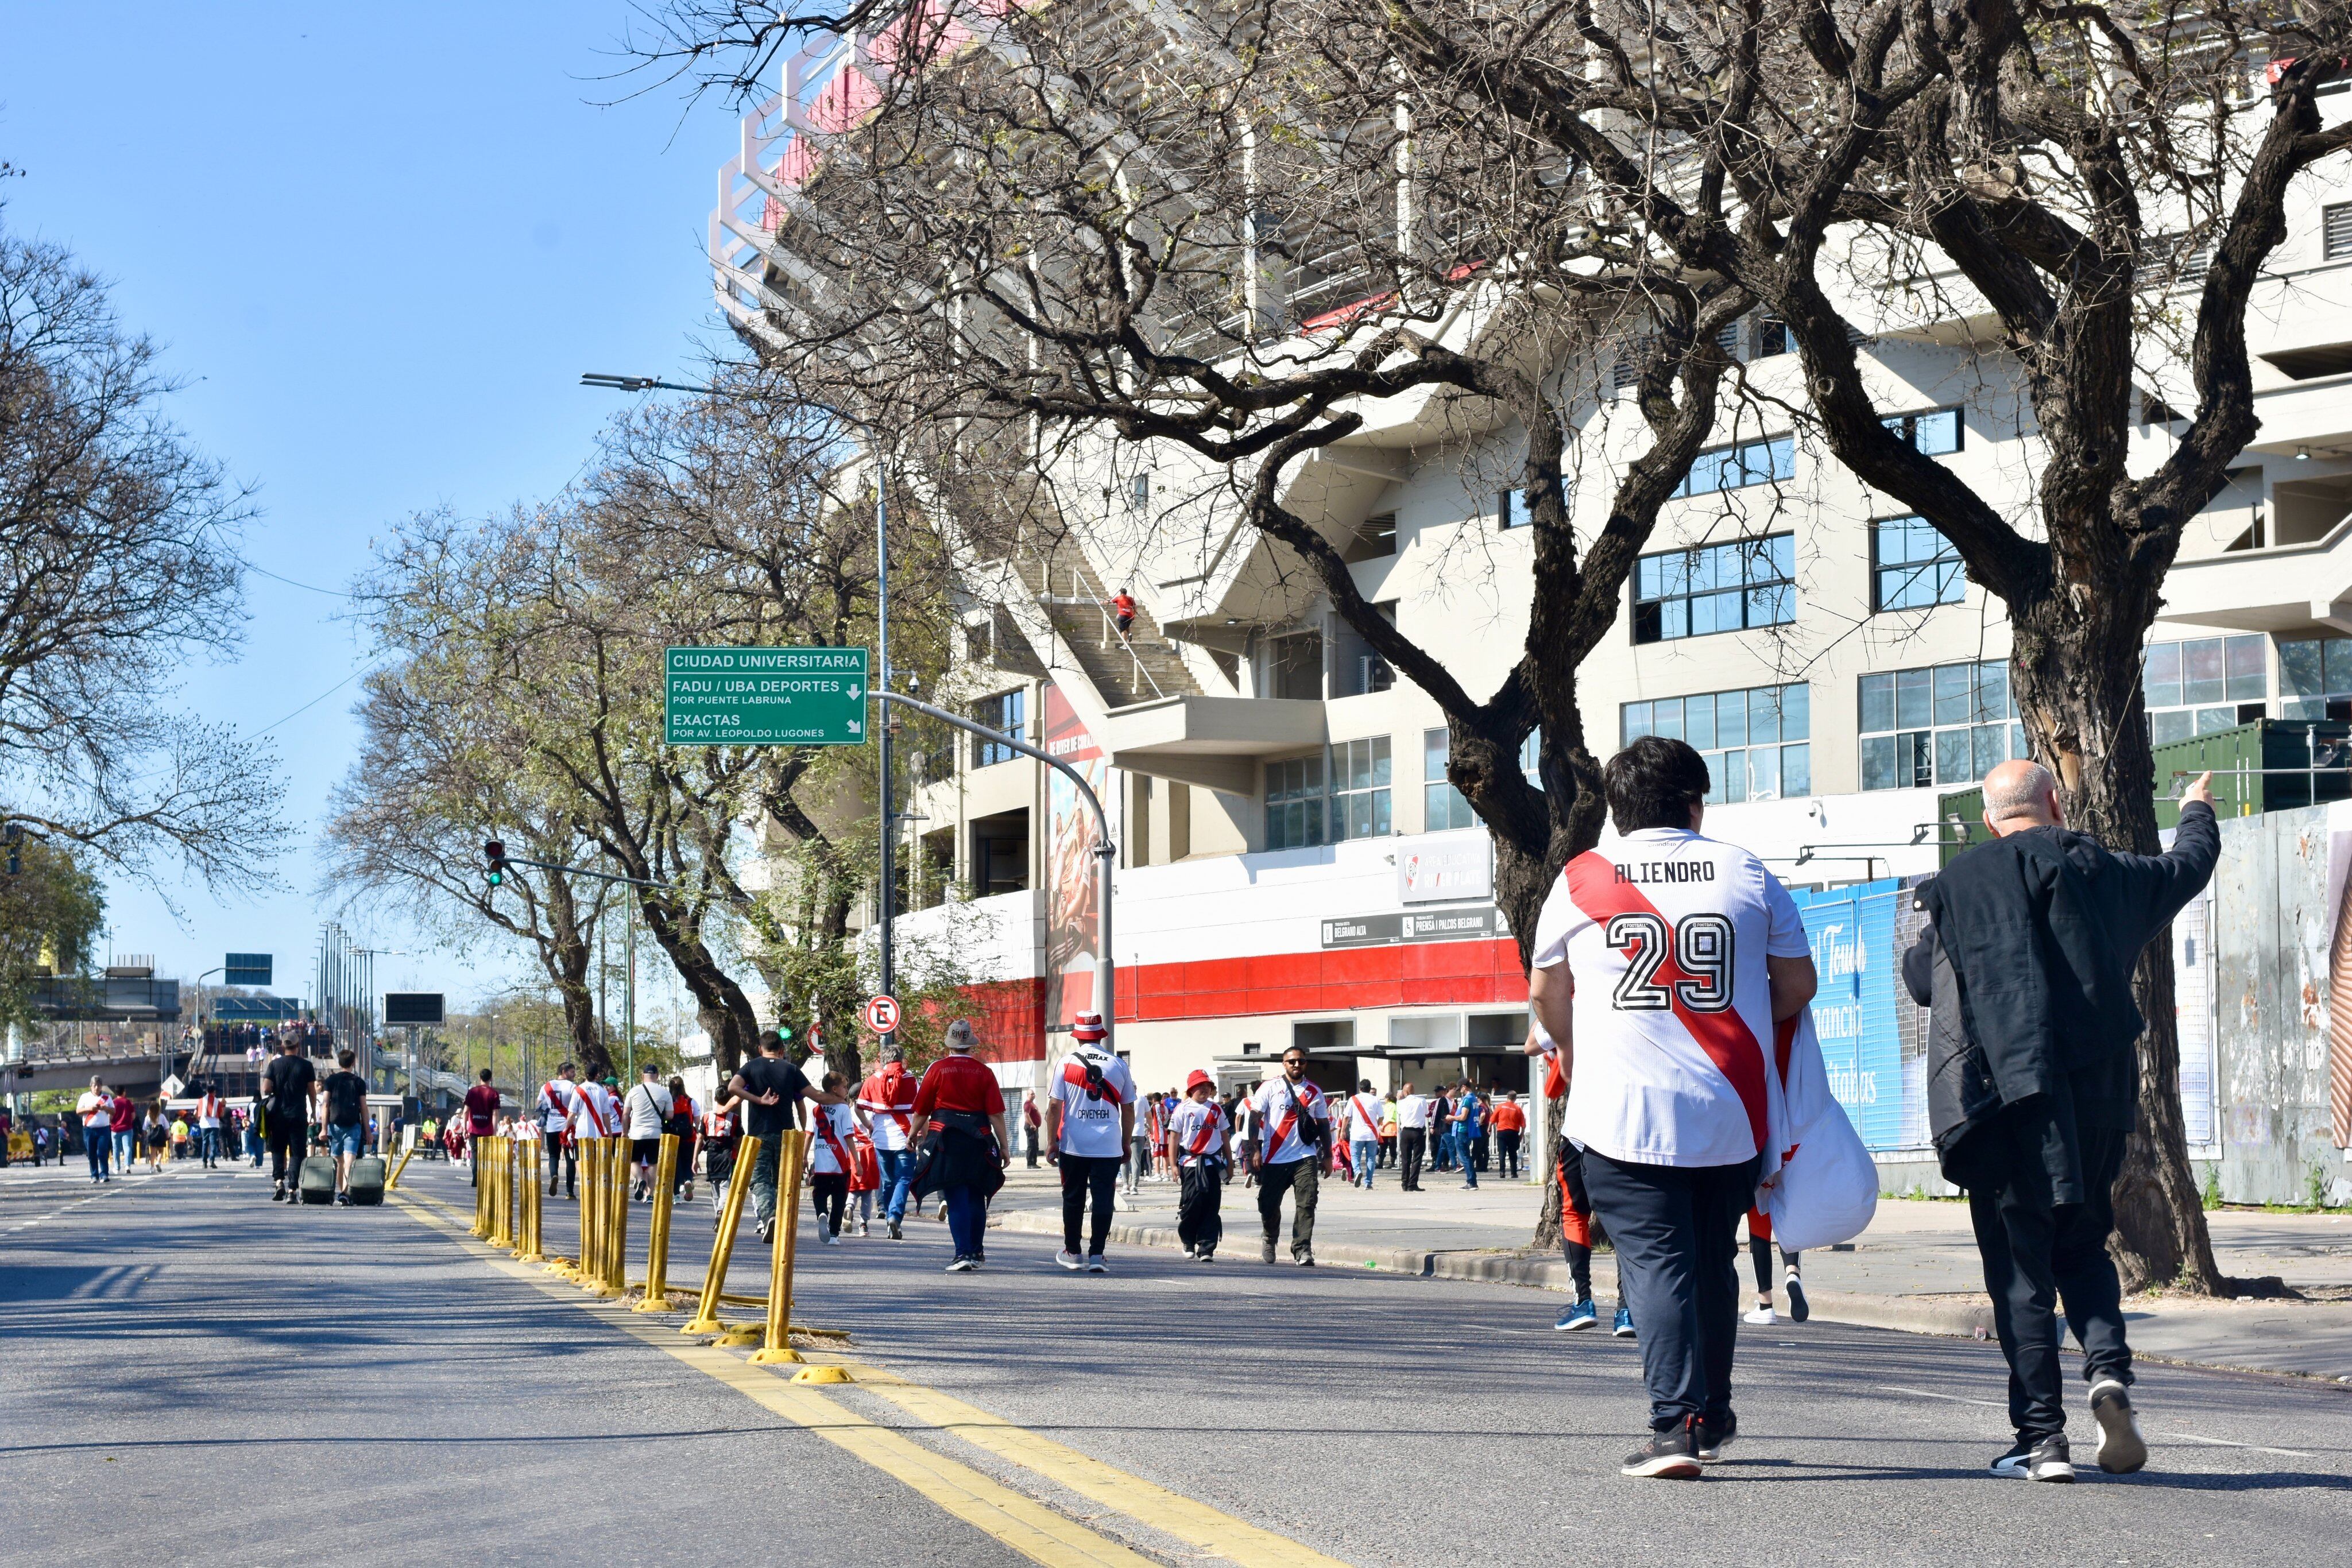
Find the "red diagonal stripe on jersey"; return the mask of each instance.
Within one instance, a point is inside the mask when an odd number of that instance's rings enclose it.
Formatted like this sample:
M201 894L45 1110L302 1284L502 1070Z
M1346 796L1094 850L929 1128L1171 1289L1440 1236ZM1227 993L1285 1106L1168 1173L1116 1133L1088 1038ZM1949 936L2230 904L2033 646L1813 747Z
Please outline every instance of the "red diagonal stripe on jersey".
M1689 978L1670 953L1656 972L1655 980L1667 988L1673 1013L1735 1090L1748 1114L1756 1148L1761 1152L1768 1147L1768 1111L1764 1051L1737 1008L1713 1013L1697 1013L1685 1007L1673 983ZM1610 917L1622 914L1648 914L1673 926L1634 883L1618 881L1615 864L1596 852L1585 852L1566 867L1571 900L1590 918L1604 928Z

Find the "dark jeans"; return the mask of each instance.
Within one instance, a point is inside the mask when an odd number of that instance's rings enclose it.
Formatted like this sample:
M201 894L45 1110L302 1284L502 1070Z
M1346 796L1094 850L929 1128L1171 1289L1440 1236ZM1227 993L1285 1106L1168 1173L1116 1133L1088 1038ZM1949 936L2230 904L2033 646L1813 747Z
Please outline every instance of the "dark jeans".
M1024 1134L1026 1164L1029 1168L1036 1168L1039 1162L1039 1133L1036 1127L1024 1127Z
M845 1207L848 1176L842 1173L814 1173L811 1177L813 1212L826 1221L830 1233L836 1235L840 1233Z
M1523 1132L1518 1129L1504 1129L1496 1133L1496 1155L1500 1176L1507 1179L1516 1179L1522 1175L1519 1161Z
M1197 1248L1213 1253L1222 1236L1221 1204L1224 1168L1219 1164L1202 1163L1181 1167L1178 1232L1179 1239L1189 1250Z
M1419 1180L1426 1152L1426 1133L1420 1128L1402 1128L1399 1134L1402 1166L1402 1186L1406 1191L1419 1190Z
M887 1223L898 1223L903 1220L915 1166L916 1152L910 1147L896 1150L876 1150L879 1186L878 1196Z
M545 1144L547 1170L548 1194L551 1197L557 1192L560 1179L565 1191L577 1197L578 1158L576 1149L568 1139L555 1134L549 1134Z
M309 1130L306 1123L288 1113L272 1112L268 1119L266 1134L274 1185L282 1186L287 1182L289 1159L295 1169L295 1177L299 1182L299 1167L308 1150Z
M2036 1439L2065 1430L2058 1305L2062 1300L2064 1321L2085 1353L2085 1379L2113 1377L2129 1385L2133 1376L2116 1269L2105 1245L2114 1225L2111 1190L2124 1156L2126 1134L2120 1130L2084 1129L2080 1133L2083 1175L2095 1198L2081 1204L2053 1205L2035 1144L2015 1150L2014 1179L1971 1187L1968 1198L2000 1343L2010 1366L2010 1413L2019 1436Z
M90 1174L94 1182L109 1176L109 1156L111 1145L110 1138L104 1132L85 1135L84 1144Z
M963 1185L942 1189L940 1196L950 1234L954 1255L958 1257L978 1257L983 1252L987 1207L986 1201L976 1189Z
M1760 1155L1733 1166L1683 1167L1621 1162L1587 1149L1582 1161L1584 1184L1615 1248L1621 1299L1630 1310L1639 1336L1654 1431L1670 1431L1691 1415L1718 1424L1731 1413L1731 1377L1739 1311L1736 1267L1738 1223L1753 1201Z
M1078 1253L1082 1221L1086 1217L1089 1195L1093 1203L1092 1222L1087 1237L1087 1253L1097 1256L1103 1253L1112 1218L1114 1195L1122 1163L1118 1156L1076 1156L1065 1152L1058 1155L1063 1203L1062 1207L1065 1250Z
M1311 1254L1315 1213L1319 1186L1319 1154L1293 1162L1265 1166L1259 1174L1258 1208L1265 1241L1276 1241L1279 1236L1281 1202L1286 1192L1296 1198L1290 1250L1295 1258Z

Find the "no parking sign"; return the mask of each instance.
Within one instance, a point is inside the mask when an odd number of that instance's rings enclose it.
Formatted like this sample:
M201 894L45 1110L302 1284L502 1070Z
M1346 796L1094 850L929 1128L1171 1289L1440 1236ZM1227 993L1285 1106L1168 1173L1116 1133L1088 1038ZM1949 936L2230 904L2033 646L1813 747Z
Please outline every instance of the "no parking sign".
M864 1006L863 1018L867 1027L877 1034L887 1035L895 1032L900 1021L900 1007L896 998L886 994L871 997Z

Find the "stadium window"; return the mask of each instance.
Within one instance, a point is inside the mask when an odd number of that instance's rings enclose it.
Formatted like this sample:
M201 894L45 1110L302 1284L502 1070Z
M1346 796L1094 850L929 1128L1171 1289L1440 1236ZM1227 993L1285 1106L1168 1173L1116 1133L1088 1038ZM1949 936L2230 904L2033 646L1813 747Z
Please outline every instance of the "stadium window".
M1319 755L1266 764L1266 849L1280 850L1314 846L1326 843L1325 817L1327 804L1324 758Z
M1931 525L1915 515L1872 521L1873 612L1921 609L1962 601L1966 580L1964 568L1956 548Z
M1674 493L1675 497L1686 497L1731 490L1764 483L1788 480L1793 478L1793 438L1784 437L1734 445L1702 453L1694 462L1691 471Z
M1389 835L1391 825L1391 740L1387 736L1342 742L1332 747L1332 798L1331 822L1335 841Z
M1641 556L1634 575L1633 641L1638 644L1790 623L1794 621L1793 535L1787 533Z
M1709 803L1729 804L1810 794L1810 688L1802 682L1625 704L1621 708L1622 744L1651 734L1685 741L1705 758L1710 772Z
M973 720L1011 739L1021 739L1025 721L1025 690L1017 689L977 701L971 711ZM973 748L975 768L1010 761L1019 755L1012 747L998 741L975 738Z
M1885 417L1882 422L1885 428L1898 434L1923 455L1943 455L1961 450L1964 439L1964 424L1958 406Z
M1424 770L1424 831L1434 831L1475 826L1477 820L1467 800L1446 776L1449 749L1448 729L1440 727L1423 731Z
M2027 755L2021 725L2015 723L2005 660L1943 664L1860 676L1860 740L1863 789L1955 786L1980 779L1997 762Z
M2265 637L2257 633L2149 643L2144 650L2142 685L2152 744L2161 744L2221 730L2264 716L2269 689ZM2318 640L2298 643L2282 643L2282 690L2295 690L2315 674L2324 688L2331 663L2339 680L2352 675L2342 654L2331 662ZM2316 692L2318 713L2308 699L2290 702L2288 717L2325 717L2327 692Z

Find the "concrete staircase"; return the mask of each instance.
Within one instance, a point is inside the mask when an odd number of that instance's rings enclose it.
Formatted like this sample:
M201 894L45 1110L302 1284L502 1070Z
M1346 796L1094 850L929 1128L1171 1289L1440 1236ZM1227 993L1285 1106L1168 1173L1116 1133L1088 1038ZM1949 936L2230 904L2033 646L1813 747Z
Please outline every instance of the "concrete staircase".
M1051 626L1056 643L1074 659L1108 711L1179 695L1202 695L1202 689L1149 612L1140 606L1129 634L1121 639L1108 604L1116 586L1107 590L1073 541L1049 543L1031 537L1015 547L1012 564L1025 591Z

